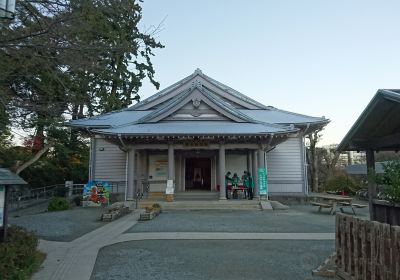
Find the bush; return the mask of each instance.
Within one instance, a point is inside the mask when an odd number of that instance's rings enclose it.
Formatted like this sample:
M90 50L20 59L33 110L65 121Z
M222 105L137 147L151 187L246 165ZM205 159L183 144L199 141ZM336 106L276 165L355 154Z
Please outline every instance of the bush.
M161 210L161 205L157 203L154 203L152 206L152 208L160 208Z
M38 238L33 233L25 231L25 230L19 227L9 227L6 242L0 244L0 279L29 279L29 276L37 270L44 259L44 255L36 250L38 243Z
M347 176L344 174L339 174L331 176L327 179L323 186L324 191L335 191L344 192L349 194L353 194L360 189L360 185L355 182L352 178Z
M393 161L386 164L384 164L384 173L382 177L382 182L385 186L384 193L385 197L390 201L395 203L399 203L400 201L400 161Z
M48 211L59 211L68 210L70 205L69 206L69 202L64 198L58 197L53 197L49 202L48 207Z
M73 202L76 206L80 206L81 205L82 197L83 196L78 195L80 196L76 196L73 198Z

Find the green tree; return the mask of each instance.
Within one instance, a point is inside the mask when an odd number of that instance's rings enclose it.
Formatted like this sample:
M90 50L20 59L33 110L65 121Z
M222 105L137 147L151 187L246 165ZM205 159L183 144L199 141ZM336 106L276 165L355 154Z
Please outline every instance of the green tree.
M5 135L8 127L21 128L32 134L31 148L32 154L25 164L21 162L15 167L18 173L49 151L54 154L55 147L61 144L72 150L83 142L77 130L68 131L63 126L66 119L72 119L123 108L129 106L133 100L140 99L137 94L143 79L147 78L158 88L159 84L153 79L155 73L151 59L154 50L164 46L154 38L157 28L144 32L139 29L142 11L138 0L22 0L17 2L15 21L2 21L0 28L0 107L4 106L4 114L0 114L0 136Z

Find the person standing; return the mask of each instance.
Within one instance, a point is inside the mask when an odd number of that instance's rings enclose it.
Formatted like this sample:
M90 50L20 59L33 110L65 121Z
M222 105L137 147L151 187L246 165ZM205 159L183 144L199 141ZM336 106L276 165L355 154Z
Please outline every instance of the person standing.
M228 186L231 182L232 183L231 173L232 172L228 171L225 176L225 189L226 199L230 199L228 195Z
M245 199L249 197L249 191L248 193L249 183L248 175L247 171L244 171L244 174L242 176L242 181L244 189L244 193Z
M248 199L251 200L253 199L254 182L250 172L247 172L248 182L249 187L248 188Z
M232 183L233 195L233 199L238 199L238 192L239 178L237 174L238 173L234 173L233 177L232 178Z

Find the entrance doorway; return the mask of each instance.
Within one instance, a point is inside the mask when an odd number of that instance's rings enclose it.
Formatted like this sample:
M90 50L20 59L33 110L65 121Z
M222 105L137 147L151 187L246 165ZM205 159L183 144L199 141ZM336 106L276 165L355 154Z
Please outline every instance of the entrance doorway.
M185 169L185 190L211 190L211 158L186 158Z

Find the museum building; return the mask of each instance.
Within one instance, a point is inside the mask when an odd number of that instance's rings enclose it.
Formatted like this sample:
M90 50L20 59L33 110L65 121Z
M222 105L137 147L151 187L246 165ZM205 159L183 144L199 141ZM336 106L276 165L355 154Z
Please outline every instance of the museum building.
M237 173L240 178L245 170L251 172L255 180L255 195L258 195L258 170L267 169L268 193L272 196L305 196L308 192L304 136L325 126L329 121L323 117L313 117L281 110L271 106L266 106L223 84L206 75L198 68L194 73L146 99L128 108L89 118L70 121L68 125L88 131L91 137L90 154L89 179L122 186L127 200L134 199L136 191L147 186L149 192L165 192L170 195L175 193L196 190L219 192L220 199L225 199L225 172Z

